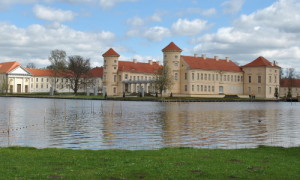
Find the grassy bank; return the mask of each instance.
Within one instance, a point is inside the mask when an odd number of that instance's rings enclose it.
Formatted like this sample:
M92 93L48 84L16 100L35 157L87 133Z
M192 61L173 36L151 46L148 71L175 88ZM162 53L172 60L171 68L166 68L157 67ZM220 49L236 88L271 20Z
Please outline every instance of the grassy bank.
M8 148L0 148L0 179L94 179L106 179L110 180L129 179L231 179L300 179L300 148L292 148L262 147L255 149L221 150L182 148L169 148L157 150L144 151L108 150L101 150L97 151L89 150L48 149L42 149L38 150L33 148L12 147Z

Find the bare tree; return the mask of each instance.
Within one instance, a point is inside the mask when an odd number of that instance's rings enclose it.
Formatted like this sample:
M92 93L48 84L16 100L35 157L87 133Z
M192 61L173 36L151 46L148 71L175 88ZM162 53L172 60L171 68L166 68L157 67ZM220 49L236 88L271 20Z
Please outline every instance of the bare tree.
M66 53L65 51L56 49L57 50L52 50L50 54L49 58L48 58L51 64L51 65L46 68L49 69L53 70L53 74L54 79L52 79L51 85L54 91L56 89L58 80L57 78L63 76L64 71L67 69Z
M69 56L68 69L67 77L70 81L70 86L71 88L74 92L74 94L77 94L78 90L79 89L81 84L84 85L84 75L90 71L90 60L76 55L77 56Z
M173 84L173 80L169 70L168 66L163 66L165 67L160 68L156 74L156 77L154 83L156 88L159 92L161 95L162 98L162 92L170 88Z
M289 85L288 90L287 97L290 98L292 97L292 88L294 84L293 83L294 80L292 80L296 78L296 73L294 68L287 68L286 71L286 77L288 80Z
M0 85L1 85L1 90L2 94L4 91L7 96L9 84L8 81L8 77L7 76L3 76L2 81Z
M36 67L34 63L29 63L25 66L28 68L35 69Z

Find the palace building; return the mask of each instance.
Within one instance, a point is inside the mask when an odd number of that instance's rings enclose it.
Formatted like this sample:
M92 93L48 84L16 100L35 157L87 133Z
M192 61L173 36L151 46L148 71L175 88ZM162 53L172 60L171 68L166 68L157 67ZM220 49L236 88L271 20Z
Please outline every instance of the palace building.
M133 94L141 92L153 94L157 92L155 84L158 71L164 66L168 67L172 81L172 86L163 93L168 97L171 93L175 96L206 97L223 97L224 95L253 96L260 98L274 98L276 92L287 90L280 87L280 67L264 58L260 57L243 66L239 66L228 58L222 59L217 56L210 58L204 54L199 57L196 53L192 56L182 55L182 49L172 42L162 49L163 57L163 64L152 60L145 62L119 60L120 55L115 50L111 48L103 54L103 67L98 67L94 68L87 74L82 77L79 92L105 93L109 96L120 96L123 94ZM70 86L68 79L62 75L57 76L52 70L46 69L38 69L24 68L17 62L8 62L4 63L0 63L0 92L5 92L6 88L8 93L30 93L49 92L53 89L58 92L73 92ZM280 92L281 96L285 92Z
M243 66L238 66L227 57L225 59L221 59L217 56L209 58L205 55L199 56L196 54L193 56L185 56L181 54L182 50L172 42L162 49L163 55L163 65L169 68L172 77L173 85L165 92L165 96L171 93L176 96L207 96L211 97L215 96L234 95L254 95L261 98L274 98L276 88L279 92L280 82L280 67L261 56L251 62ZM158 63L150 60L148 63L141 63L134 60L131 62L119 60L120 55L111 48L103 54L104 62L103 73L103 88L108 96L120 95L123 93L130 93L143 91L147 93L152 93L156 91L154 87L155 74L162 66Z

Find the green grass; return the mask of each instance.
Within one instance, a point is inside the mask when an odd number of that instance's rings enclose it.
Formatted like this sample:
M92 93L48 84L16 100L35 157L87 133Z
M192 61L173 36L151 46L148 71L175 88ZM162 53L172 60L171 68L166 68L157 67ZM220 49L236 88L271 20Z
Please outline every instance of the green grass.
M163 179L259 179L300 179L300 148L261 147L254 149L243 149L231 150L209 149L175 148L166 148L158 150L140 150L136 151L120 150L80 150L58 149L38 149L22 147L10 147L8 148L0 148L0 179L105 179L109 180L130 179L154 179L158 180Z

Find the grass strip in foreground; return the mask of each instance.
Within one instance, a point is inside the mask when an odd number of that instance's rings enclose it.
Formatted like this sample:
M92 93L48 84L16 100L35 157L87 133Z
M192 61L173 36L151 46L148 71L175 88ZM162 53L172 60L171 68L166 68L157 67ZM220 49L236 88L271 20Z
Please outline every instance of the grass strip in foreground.
M165 148L158 150L139 150L135 151L123 150L81 150L59 149L39 149L23 147L10 147L6 148L0 148L0 179L102 179L106 180L139 179L233 179L300 179L300 148L261 147L254 149L240 149L232 150L210 149L176 148Z

